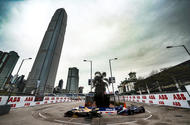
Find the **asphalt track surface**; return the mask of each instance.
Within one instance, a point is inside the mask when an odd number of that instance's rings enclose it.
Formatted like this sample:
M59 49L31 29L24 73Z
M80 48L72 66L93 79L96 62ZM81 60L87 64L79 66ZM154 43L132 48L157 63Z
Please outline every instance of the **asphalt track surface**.
M84 105L84 102L65 102L67 103L48 104L44 105L40 105L32 107L26 107L14 109L11 109L10 113L2 116L0 116L0 125L190 125L190 109L185 109L162 106L152 105L143 104L146 110L146 112L144 113L129 116L107 115L103 115L103 117L99 118L88 119L84 118L72 118L64 117L64 113L69 110L80 105ZM142 104L128 102L127 105L129 105L134 104L139 106L142 105Z

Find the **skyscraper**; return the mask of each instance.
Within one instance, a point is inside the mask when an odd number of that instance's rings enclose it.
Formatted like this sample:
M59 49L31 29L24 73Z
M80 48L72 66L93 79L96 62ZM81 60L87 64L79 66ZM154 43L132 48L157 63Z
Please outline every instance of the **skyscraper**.
M68 93L78 93L79 79L79 70L75 67L71 68L69 68L67 81L66 90Z
M62 79L60 80L59 81L58 87L61 89L63 88L63 80Z
M84 87L82 86L81 85L78 89L78 93L83 93L83 91Z
M5 83L9 81L8 80L15 66L19 58L18 54L17 53L13 51L9 52L10 53L0 51L0 89L3 90Z
M31 93L32 91L36 90L39 95L43 95L45 93L52 93L53 91L58 66L62 48L65 32L66 29L67 17L66 11L62 8L56 10L50 22L44 37L42 41L41 45L34 63L31 71L27 80L25 92L27 93Z

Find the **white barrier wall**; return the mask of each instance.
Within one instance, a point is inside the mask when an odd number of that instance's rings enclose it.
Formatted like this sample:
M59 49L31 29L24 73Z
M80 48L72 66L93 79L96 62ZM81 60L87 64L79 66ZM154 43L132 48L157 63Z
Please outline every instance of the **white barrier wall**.
M42 101L35 101L34 103L35 96L11 96L9 99L8 104L11 104L11 107L14 108L22 107L33 106L43 104L58 103L68 102L75 101L80 101L78 100L72 100L68 97L52 97L48 96L44 97L44 100ZM8 96L0 96L0 105L2 105L6 104L6 102L8 98Z
M117 95L116 97L116 101L119 101L123 102L124 101L126 102L129 101L143 103L155 104L160 105L164 105L176 107L189 108L190 108L190 106L188 102L189 100L190 102L190 98L187 92L180 92L178 93L173 93L157 94L140 95L127 95L121 96L120 95L119 100L118 99Z

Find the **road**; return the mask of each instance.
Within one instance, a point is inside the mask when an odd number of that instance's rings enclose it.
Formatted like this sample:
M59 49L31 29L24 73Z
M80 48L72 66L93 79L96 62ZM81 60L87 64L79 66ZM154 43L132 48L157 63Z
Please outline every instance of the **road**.
M132 125L190 125L190 109L184 109L169 107L163 106L151 105L143 104L146 109L146 113L139 114L128 116L107 115L103 115L103 117L101 118L88 119L82 118L70 118L64 117L64 113L69 110L80 105L84 105L84 103L82 102L65 102L67 103L48 104L44 105L40 105L32 107L19 108L15 109L11 109L10 113L2 116L0 116L0 125L86 125L119 125L123 125L127 124ZM135 104L136 105L142 105L142 104L132 103L127 102L127 105Z

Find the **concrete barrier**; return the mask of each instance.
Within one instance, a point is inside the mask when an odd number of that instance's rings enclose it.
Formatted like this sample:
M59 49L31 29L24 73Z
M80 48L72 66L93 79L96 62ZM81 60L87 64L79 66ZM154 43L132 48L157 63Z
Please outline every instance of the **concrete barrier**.
M12 108L25 107L38 105L45 104L57 103L61 103L75 101L68 97L59 97L49 96L45 96L43 101L33 101L35 100L35 96L11 96L8 101L8 103L11 107ZM8 98L8 96L0 96L0 105L5 105Z
M11 105L6 104L4 105L0 105L0 115L3 115L9 113L10 109L11 109Z
M152 104L163 105L175 107L188 108L190 108L190 103L189 105L190 97L187 92L180 92L176 93L165 93L155 94L139 95L127 95L119 96L119 100L117 96L116 99L115 97L116 101L125 102L129 101L133 102L144 103Z

